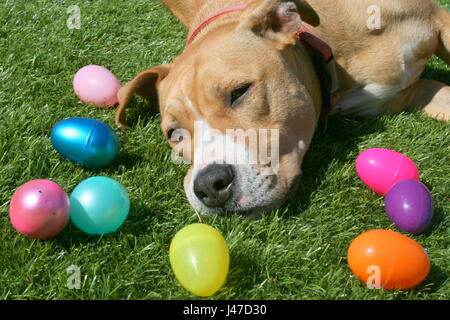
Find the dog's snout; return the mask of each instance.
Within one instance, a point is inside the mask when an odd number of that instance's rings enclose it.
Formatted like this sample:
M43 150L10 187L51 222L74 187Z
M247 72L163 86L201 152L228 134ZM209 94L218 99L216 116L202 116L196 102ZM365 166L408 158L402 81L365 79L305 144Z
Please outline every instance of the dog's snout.
M211 208L223 206L231 196L232 192L231 188L234 177L234 174L231 166L222 164L211 164L199 172L194 182L194 192L198 199L204 203L207 206Z

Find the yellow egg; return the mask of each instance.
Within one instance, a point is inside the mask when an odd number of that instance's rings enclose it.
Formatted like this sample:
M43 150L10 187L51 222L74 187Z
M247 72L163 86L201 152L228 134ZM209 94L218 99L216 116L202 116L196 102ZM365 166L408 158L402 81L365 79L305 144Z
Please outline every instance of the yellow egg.
M229 267L229 252L227 244L221 233L214 228L208 225L199 223L189 225L180 230L172 240L169 252L171 265L176 277L183 287L195 295L203 297L211 296L220 289L226 279Z

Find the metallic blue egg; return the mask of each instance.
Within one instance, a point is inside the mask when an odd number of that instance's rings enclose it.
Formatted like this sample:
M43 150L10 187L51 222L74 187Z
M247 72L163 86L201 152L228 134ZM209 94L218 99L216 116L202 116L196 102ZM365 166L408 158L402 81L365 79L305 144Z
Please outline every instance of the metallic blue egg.
M120 144L117 136L111 127L101 121L85 118L70 118L58 122L53 128L51 134L51 141L55 149L64 157L87 168L93 169L103 167L109 164L114 160L118 153L120 148Z

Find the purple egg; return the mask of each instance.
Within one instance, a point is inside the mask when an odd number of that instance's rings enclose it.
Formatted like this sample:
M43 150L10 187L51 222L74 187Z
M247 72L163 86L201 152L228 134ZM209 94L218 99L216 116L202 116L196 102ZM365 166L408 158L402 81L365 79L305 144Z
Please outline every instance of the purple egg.
M385 199L385 209L389 218L393 221L398 228L404 231L414 234L418 234L424 231L431 222L434 208L432 198L429 190L424 184L416 180L402 180L394 185L387 193Z

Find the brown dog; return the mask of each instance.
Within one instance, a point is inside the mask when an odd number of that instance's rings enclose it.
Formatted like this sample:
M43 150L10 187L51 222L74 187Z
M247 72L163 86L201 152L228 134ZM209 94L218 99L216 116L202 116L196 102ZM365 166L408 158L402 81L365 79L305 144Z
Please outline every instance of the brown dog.
M450 64L450 14L429 0L334 0L301 0L289 2L273 0L161 0L189 30L189 45L171 64L154 67L139 74L118 92L120 105L116 114L116 124L126 127L125 109L134 94L139 94L159 106L162 119L161 127L172 148L192 164L184 183L186 194L193 207L206 213L221 213L227 211L255 214L281 206L289 192L295 188L300 177L302 161L312 138L321 112L323 88L313 65L309 49L295 37L303 24L332 47L337 63L337 73L342 96L334 112L357 116L372 116L419 109L436 118L448 120L450 116L450 87L438 82L419 78L428 61L434 53ZM243 132L256 132L256 140L262 142L261 132L271 131L271 140L265 144L270 148L274 146L278 157L265 162L237 163L227 160L230 153L257 158L258 148L250 148L247 140L237 142L226 133L230 129L237 129ZM267 167L276 168L271 175L262 173Z

